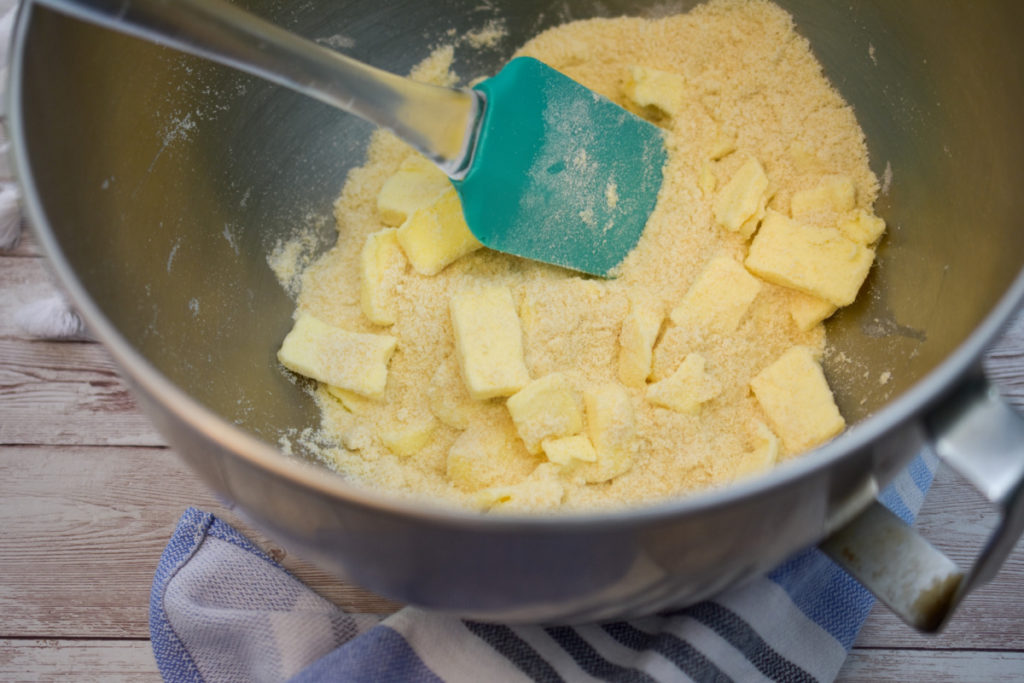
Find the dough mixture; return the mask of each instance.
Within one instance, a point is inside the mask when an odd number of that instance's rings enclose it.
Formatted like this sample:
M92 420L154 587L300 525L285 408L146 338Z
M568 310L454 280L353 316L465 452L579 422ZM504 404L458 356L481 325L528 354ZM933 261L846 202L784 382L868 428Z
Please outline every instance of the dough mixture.
M540 34L520 49L664 129L669 155L657 207L616 280L600 280L480 248L463 224L457 198L443 175L390 133L375 133L365 165L350 172L336 207L339 240L334 248L304 272L294 327L278 355L287 368L317 380L314 394L323 415L315 450L330 467L368 486L401 495L498 512L569 510L640 504L678 496L755 474L835 437L845 427L821 369L827 316L852 302L867 275L885 224L871 213L878 187L854 113L832 87L787 13L766 1L714 0L686 14L661 18L596 19L569 23ZM438 49L415 70L414 78L454 85L451 47Z

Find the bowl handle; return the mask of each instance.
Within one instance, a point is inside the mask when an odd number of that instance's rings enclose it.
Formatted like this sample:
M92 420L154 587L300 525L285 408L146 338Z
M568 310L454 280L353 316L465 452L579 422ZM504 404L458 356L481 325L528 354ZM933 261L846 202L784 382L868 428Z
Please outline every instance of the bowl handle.
M931 442L942 461L970 483L1001 513L999 523L969 570L965 572L877 501L830 537L820 546L829 556L909 624L924 632L940 631L963 598L974 589L992 579L1024 532L1024 418L1008 405L979 369L924 419Z

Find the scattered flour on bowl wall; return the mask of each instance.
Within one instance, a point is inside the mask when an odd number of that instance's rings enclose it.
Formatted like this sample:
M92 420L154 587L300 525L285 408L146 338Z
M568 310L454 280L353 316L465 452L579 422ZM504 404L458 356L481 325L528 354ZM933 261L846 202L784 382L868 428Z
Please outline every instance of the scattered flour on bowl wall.
M394 352L364 370L388 375L382 400L364 395L369 375L336 376L341 386L320 382L314 392L322 413L318 453L333 467L359 482L395 493L496 511L582 509L649 502L723 484L757 472L831 438L844 427L819 367L825 344L823 321L859 289L884 226L870 211L880 185L869 169L865 142L853 112L832 89L788 14L768 2L713 1L686 14L655 19L625 18L578 21L543 32L520 49L664 128L670 153L659 201L642 237L614 280L598 280L483 249L467 249L456 220L443 212L440 197L420 206L391 206L395 187L413 193L435 181L407 146L386 133L375 133L364 165L350 172L336 206L338 241L332 250L302 272L298 310L373 346L375 336L395 339ZM409 232L426 221L460 251L430 255L447 265L427 276L411 266ZM453 48L440 48L414 71L415 78L451 86ZM283 364L303 368L315 378L319 348L314 339ZM276 261L288 276L296 247L285 247Z

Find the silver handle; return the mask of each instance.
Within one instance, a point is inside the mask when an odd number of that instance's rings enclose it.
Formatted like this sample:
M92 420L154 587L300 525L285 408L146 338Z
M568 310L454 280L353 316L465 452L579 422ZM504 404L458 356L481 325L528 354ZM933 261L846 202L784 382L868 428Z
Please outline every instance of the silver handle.
M979 370L925 420L933 445L944 463L973 485L1000 512L1000 522L969 570L962 570L876 500L864 512L821 544L823 550L904 620L921 631L940 631L964 597L994 576L1024 532L1024 419L1005 402Z
M481 102L478 93L419 83L369 66L304 39L221 0L33 0L38 4L77 18L221 63L289 88L356 115L389 130L437 162L450 175L457 177L465 171Z

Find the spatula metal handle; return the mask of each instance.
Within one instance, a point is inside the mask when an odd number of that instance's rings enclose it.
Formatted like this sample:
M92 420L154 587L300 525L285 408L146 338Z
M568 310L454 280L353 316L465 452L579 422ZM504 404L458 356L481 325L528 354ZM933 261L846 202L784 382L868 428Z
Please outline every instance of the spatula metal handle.
M394 133L438 163L451 176L459 178L467 168L481 102L474 91L451 89L420 83L379 70L304 39L221 0L33 0L39 4L77 18L221 63L277 83L363 118Z

